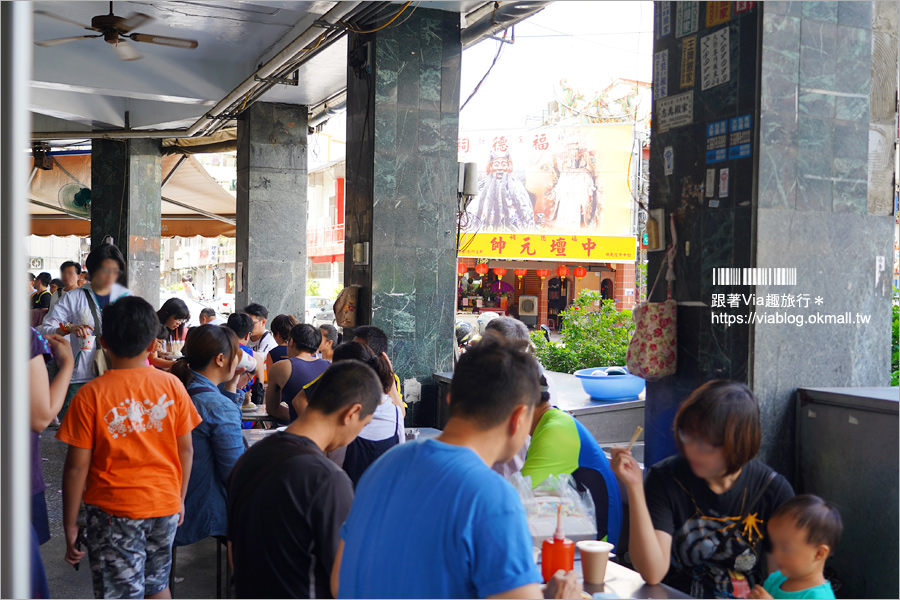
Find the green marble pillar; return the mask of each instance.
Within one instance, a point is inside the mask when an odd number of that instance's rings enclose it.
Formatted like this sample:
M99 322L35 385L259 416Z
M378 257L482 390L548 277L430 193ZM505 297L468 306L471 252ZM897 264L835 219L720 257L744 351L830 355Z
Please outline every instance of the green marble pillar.
M432 425L436 389L431 374L452 369L453 355L456 282L456 225L457 151L461 44L458 13L419 8L403 24L369 35L351 35L349 42L351 62L357 48L370 44L370 63L361 69L348 68L348 139L346 193L346 283L360 285L359 322L381 327L389 335L391 360L404 382L410 404L408 423ZM370 243L368 265L353 265L353 243Z
M143 297L155 307L159 306L162 159L160 140L146 139L112 140L94 139L91 148L91 246L98 246L106 236L111 236L125 257L127 265L123 282L136 295Z
M236 304L239 309L250 303L260 303L269 310L270 320L279 314L291 314L302 318L305 310L307 256L306 241L308 169L307 164L307 129L308 107L299 105L256 102L238 120L237 145L236 252L236 259L240 270L236 292Z

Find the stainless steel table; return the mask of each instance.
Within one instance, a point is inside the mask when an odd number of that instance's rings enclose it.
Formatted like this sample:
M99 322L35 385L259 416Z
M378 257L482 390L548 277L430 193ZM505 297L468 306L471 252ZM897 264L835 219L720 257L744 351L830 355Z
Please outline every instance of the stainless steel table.
M267 414L266 409L264 405L260 405L251 411L241 410L241 421L262 422L275 423L279 420Z
M442 431L438 429L427 427L405 427L406 439L407 441L420 440L432 438L436 437L442 433Z

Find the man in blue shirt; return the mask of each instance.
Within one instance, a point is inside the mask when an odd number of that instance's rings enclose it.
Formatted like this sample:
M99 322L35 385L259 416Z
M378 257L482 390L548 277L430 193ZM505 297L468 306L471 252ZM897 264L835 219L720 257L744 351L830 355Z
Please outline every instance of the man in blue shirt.
M495 463L508 461L521 448L531 424L534 407L538 401L540 369L523 342L507 342L491 334L460 358L451 386L450 419L439 438L397 446L371 465L359 481L355 501L340 534L341 540L332 574L332 592L339 598L481 598L486 597L541 598L541 576L533 560L532 544L522 503L512 485L489 467ZM575 574L558 571L546 589L547 597L581 597Z

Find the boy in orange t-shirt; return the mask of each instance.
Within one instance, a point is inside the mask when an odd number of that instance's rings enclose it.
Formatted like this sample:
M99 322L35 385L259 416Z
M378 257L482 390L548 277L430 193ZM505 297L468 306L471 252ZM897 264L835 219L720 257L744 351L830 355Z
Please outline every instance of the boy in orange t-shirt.
M57 433L57 438L69 445L63 476L63 504L67 562L77 566L85 553L77 548L79 506L84 499L87 520L86 543L90 562L95 598L167 598L173 539L184 515L184 499L190 477L193 453L191 431L202 421L182 383L171 374L146 366L146 358L155 349L159 320L149 303L138 297L125 297L103 308L100 343L110 354L112 370L84 385L72 401L67 416Z

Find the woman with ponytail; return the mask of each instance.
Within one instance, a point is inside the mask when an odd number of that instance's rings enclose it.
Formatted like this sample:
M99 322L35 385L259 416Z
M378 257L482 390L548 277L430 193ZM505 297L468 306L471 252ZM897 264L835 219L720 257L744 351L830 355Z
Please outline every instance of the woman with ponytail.
M382 396L381 403L376 409L372 419L361 431L357 438L347 446L342 465L355 486L368 466L395 445L405 442L404 416L402 407L396 404L390 393L394 388L394 377L391 365L385 356L377 356L366 346L357 342L349 342L339 346L334 350L333 364L348 360L357 360L370 366L377 374L382 386ZM314 389L308 392L314 394Z
M237 393L238 381L241 376L236 370L241 354L238 338L230 328L204 325L190 330L186 339L182 358L175 362L171 370L183 383L203 421L192 433L193 447L193 463L186 497L184 522L176 531L175 546L189 545L211 536L224 536L226 532L227 516L225 483L234 465L244 450L241 426L240 397Z

